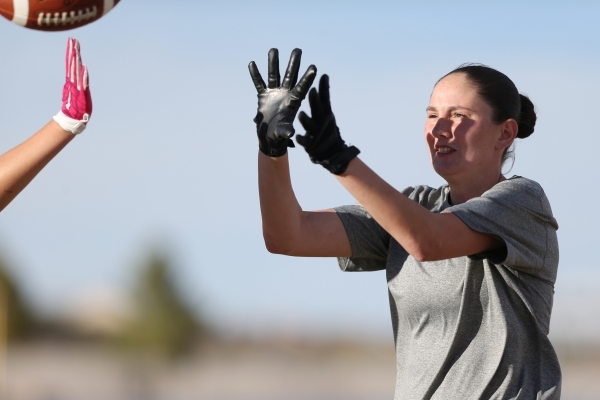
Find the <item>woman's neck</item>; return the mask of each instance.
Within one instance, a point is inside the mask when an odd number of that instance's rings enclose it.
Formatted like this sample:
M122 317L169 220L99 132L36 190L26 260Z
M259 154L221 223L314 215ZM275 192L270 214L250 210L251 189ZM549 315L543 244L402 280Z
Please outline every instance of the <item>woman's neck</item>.
M495 174L497 175L478 176L474 179L462 180L453 182L449 180L448 181L450 189L450 198L453 205L461 204L475 197L479 197L485 192L490 189L498 183L506 179L501 173Z

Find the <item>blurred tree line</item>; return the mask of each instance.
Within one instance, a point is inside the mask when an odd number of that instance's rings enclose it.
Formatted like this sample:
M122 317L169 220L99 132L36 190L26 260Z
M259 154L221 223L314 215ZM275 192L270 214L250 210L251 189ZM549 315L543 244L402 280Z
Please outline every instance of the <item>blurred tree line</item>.
M8 273L5 263L0 257L0 331L1 329L0 337L3 337L10 342L27 338L31 333L34 326L35 319L30 309L27 305L22 296L12 277Z
M132 294L133 298L134 312L131 319L123 331L122 341L129 347L137 350L148 351L167 356L175 356L183 354L198 339L205 337L208 333L207 327L189 309L185 304L176 287L171 276L171 269L166 257L157 253L152 253L148 258L138 278Z
M172 276L172 268L167 257L157 252L151 252L139 270L129 295L132 303L132 312L118 332L110 337L94 337L93 340L102 340L136 352L150 353L166 357L175 357L185 354L192 346L211 335L207 324L187 306ZM33 339L60 332L62 337L73 339L90 339L81 337L82 333L78 332L62 320L54 320L42 319L33 312L14 280L9 274L5 264L0 258L0 338L7 337L8 343Z

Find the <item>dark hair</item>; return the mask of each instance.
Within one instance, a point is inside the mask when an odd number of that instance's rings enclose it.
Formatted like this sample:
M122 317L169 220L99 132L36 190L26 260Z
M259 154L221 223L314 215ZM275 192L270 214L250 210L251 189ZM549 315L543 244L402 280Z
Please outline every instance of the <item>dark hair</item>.
M441 78L438 82L447 76L457 73L464 73L475 87L478 93L487 103L492 109L492 118L494 123L500 123L513 118L518 124L518 131L517 138L523 139L529 137L534 131L536 120L536 114L533 104L528 97L520 94L515 85L506 75L494 69L482 64L463 64ZM502 158L503 163L509 158L513 157L513 151L510 147L504 150Z

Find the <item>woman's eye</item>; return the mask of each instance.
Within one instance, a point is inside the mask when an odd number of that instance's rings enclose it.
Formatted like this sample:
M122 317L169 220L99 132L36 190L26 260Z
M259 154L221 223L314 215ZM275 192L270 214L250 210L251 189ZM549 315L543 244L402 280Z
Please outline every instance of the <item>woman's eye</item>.
M433 114L429 114L428 117L429 119L436 118L437 118L437 115Z

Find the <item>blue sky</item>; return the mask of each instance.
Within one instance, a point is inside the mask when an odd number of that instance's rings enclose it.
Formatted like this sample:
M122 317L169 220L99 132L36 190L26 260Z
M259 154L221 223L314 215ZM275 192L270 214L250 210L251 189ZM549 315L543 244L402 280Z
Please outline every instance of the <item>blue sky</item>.
M366 2L183 1L125 0L99 22L65 33L45 33L28 30L1 19L0 151L6 151L35 132L58 111L63 80L63 55L67 35L80 39L84 63L89 66L94 112L87 131L70 144L0 216L0 251L37 307L48 312L67 307L78 294L94 287L127 288L147 250L157 246L172 256L176 275L191 304L227 331L262 334L270 332L392 338L384 273L340 273L333 259L304 259L270 255L264 248L261 233L256 170L257 146L253 121L257 96L246 67L253 59L266 74L267 51L279 47L282 69L293 47L303 49L303 70L311 63L330 75L333 108L344 138L361 149L361 158L397 188L420 184L439 186L444 182L431 169L422 134L427 99L437 79L463 62L481 62L503 71L536 103L539 118L534 135L517 144L515 165L510 173L537 180L545 189L558 222L561 256L552 327L555 340L598 339L600 296L595 293L600 274L595 255L599 216L597 179L600 130L597 118L600 64L600 3L488 1ZM292 177L298 199L305 209L319 209L355 202L325 170L310 163L301 149L291 150Z

